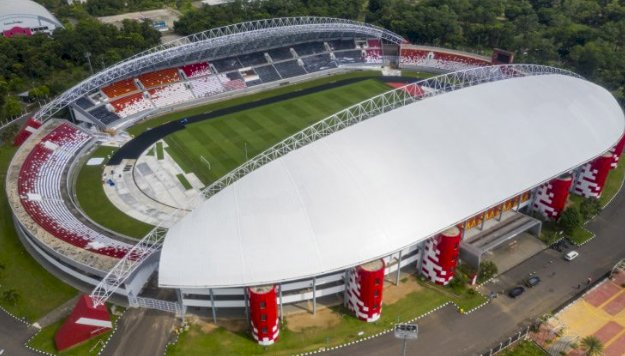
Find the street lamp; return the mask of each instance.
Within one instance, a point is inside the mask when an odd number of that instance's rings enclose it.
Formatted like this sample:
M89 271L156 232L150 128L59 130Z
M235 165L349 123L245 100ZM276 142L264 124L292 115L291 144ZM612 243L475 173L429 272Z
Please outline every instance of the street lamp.
M394 336L399 339L403 339L402 356L406 356L406 343L408 339L412 340L417 339L418 333L418 324L396 324L394 328Z
M90 60L91 54L89 51L86 51L84 54L85 57L88 61L89 66L91 75L93 75L93 68Z

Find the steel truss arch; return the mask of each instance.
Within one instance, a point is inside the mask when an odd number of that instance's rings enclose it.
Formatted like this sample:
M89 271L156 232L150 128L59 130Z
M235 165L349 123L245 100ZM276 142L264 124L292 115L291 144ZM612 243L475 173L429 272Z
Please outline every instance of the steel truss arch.
M79 98L100 88L121 79L161 66L165 67L178 62L182 63L193 55L200 53L207 56L216 55L223 57L240 54L262 49L263 40L281 36L291 38L308 34L323 33L346 33L379 38L394 43L399 44L405 41L401 36L382 28L356 21L334 18L305 16L307 17L291 17L268 19L240 23L213 29L187 36L152 48L128 58L82 81L43 106L34 116L37 120L44 121L50 118L56 113L74 102Z
M334 114L294 134L255 156L224 176L203 189L202 194L206 200L248 174L266 164L293 151L342 129L353 125L367 119L392 110L426 98L485 83L517 77L557 74L581 78L578 74L565 70L547 66L527 64L510 64L479 67L449 73L422 80L394 89L361 102ZM429 91L423 91L420 87L426 87Z
M94 305L95 306L103 305L132 274L151 256L159 251L167 231L164 227L157 226L128 251L124 257L120 259L116 265L111 269L93 290L90 295Z

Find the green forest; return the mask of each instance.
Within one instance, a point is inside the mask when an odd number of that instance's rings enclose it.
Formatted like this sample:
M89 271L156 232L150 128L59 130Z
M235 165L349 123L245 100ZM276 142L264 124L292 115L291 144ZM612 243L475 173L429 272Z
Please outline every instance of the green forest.
M95 71L160 43L160 33L152 29L150 24L126 21L121 29L98 22L94 17L170 6L183 12L183 16L175 24L175 33L185 35L219 26L255 19L285 16L309 15L339 17L364 21L387 28L404 36L415 44L426 44L477 51L487 53L494 47L516 51L516 62L549 64L570 69L610 89L621 102L625 104L625 0L331 0L292 0L236 1L224 5L193 8L189 0L90 0L85 4L66 5L64 0L39 0L64 22L65 28L56 31L53 36L38 35L28 38L0 39L0 119L15 116L21 109L15 94L28 90L33 100L56 95L89 75L88 56Z

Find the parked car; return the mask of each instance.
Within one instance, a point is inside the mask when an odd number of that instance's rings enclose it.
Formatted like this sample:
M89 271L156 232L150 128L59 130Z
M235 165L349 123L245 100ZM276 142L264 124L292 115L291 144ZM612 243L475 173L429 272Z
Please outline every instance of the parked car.
M508 292L508 296L512 298L516 298L523 294L525 290L525 288L521 286L518 286L512 289Z
M577 251L573 250L568 252L564 255L564 259L568 261L571 261L579 256L579 254Z
M559 252L563 252L563 251L567 250L572 247L572 245L570 241L567 240L569 239L564 238L555 243L550 246L553 249Z
M539 284L541 280L540 277L536 276L531 276L524 281L525 286L526 286L529 288L531 288Z

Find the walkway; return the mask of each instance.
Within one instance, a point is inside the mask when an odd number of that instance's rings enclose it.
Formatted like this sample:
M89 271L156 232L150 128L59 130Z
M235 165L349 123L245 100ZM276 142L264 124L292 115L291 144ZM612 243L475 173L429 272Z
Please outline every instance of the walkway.
M26 348L23 346L28 339L38 331L38 330L23 323L13 318L3 311L0 310L0 351L4 351L1 355L39 355L39 354Z
M101 354L104 356L120 356L124 355L145 356L163 355L167 344L170 340L175 321L175 314L163 312L157 310L139 309L132 308L127 310L119 320L119 323L116 331Z

